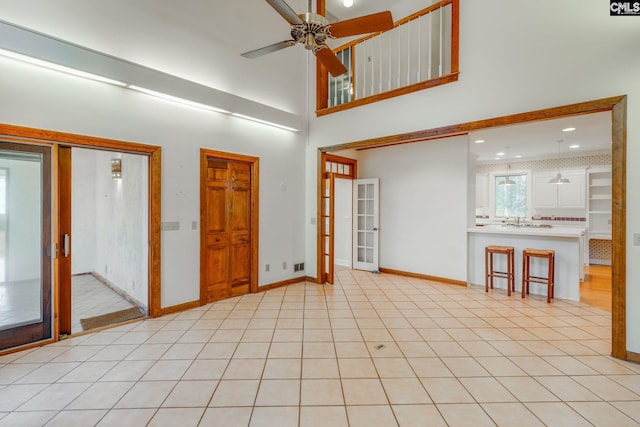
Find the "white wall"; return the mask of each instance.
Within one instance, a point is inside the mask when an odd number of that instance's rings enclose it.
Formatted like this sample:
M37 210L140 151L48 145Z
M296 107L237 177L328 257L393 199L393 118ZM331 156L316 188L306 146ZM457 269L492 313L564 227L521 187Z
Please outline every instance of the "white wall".
M456 137L401 146L395 146L363 151L359 156L358 167L359 178L380 178L380 267L387 268L457 280L466 281L466 254L465 250L467 237L466 228L468 214L467 189L467 137Z
M96 245L96 156L97 150L74 149L72 151L72 222L71 243L72 271L73 275L86 273L97 272L95 265Z
M146 307L148 301L148 156L106 152L102 151L74 148L72 154L72 274L90 273L94 271ZM110 162L112 158L122 158L123 179L112 180Z
M315 206L317 147L432 128L626 94L629 118L640 116L640 88L637 78L640 73L640 27L635 18L610 17L606 6L600 2L586 2L582 0L509 2L502 0L461 0L460 15L460 77L458 82L315 119L310 122L311 141L307 159L307 265L315 267L315 227L310 221L316 214ZM640 181L640 169L634 166L640 163L640 120L627 120L627 350L640 353L640 287L634 285L640 281L640 247L632 246L632 234L640 231L640 187L632 184Z
M120 154L105 152L97 152L95 165L96 173L96 189L95 193L96 213L96 248L95 271L146 306L148 298L148 157L139 155ZM122 180L112 180L110 160L115 157L120 157L122 162Z
M256 156L260 158L260 204L259 257L260 261L259 284L264 285L306 274L292 272L293 262L304 262L304 134L291 132L220 114L197 110L117 87L80 79L0 58L0 72L4 82L0 104L0 122L162 146L162 221L180 221L180 230L162 232L162 306L167 307L199 299L199 230L191 230L192 221L199 222L199 147ZM268 273L264 273L264 264L287 261L287 269L274 268Z

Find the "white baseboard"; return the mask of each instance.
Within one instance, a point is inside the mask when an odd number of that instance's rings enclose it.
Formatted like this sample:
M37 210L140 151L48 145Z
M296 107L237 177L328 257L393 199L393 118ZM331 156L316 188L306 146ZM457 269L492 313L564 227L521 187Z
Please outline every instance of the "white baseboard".
M352 265L350 260L340 259L334 259L334 264L337 265L351 268Z

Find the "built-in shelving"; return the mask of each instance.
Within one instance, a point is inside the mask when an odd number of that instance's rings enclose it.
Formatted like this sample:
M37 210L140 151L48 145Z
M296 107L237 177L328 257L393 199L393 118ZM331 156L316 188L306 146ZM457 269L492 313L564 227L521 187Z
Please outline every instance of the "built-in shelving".
M593 238L611 240L612 198L612 175L610 167L597 167L595 168L589 168L587 172L588 178L588 227L589 239Z

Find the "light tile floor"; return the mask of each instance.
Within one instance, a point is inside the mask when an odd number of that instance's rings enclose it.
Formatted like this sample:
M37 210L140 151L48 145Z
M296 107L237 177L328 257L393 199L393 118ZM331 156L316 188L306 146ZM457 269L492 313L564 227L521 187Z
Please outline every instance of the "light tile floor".
M91 274L81 274L72 276L72 332L77 333L83 331L80 319L88 318L100 315L114 312L133 307L135 306L104 284Z
M173 315L143 321L62 341L57 344L0 357L0 426L34 425L61 426L324 426L545 426L627 426L640 424L640 365L610 358L610 314L580 303L557 300L550 304L541 298L512 296L498 290L487 293L479 287L467 288L384 274L380 275L339 270L335 287L305 283L230 299Z

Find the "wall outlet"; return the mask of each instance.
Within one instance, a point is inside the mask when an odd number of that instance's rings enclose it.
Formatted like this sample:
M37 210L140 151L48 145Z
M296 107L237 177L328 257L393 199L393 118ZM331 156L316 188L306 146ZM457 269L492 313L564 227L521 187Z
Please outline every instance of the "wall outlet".
M287 263L285 260L282 264L282 267L285 271L287 267Z
M633 236L633 245L636 246L640 246L640 233L634 233Z
M270 264L266 264L265 267L265 271L268 272L270 271Z

